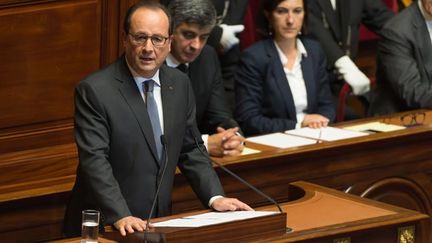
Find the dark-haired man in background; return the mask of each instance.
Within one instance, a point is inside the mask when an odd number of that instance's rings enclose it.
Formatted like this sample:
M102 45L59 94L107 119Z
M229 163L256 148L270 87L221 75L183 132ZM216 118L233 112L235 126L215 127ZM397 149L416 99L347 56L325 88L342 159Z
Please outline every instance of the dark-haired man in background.
M203 139L211 156L238 155L243 149L243 137L239 135L237 122L233 119L231 111L226 101L226 96L224 90L220 66L216 51L211 47L206 44L209 36L216 23L216 11L211 1L207 0L191 0L187 1L177 0L171 0L168 8L172 16L174 28L170 55L168 55L166 62L170 67L177 67L182 70L190 77L195 96L197 103L197 110L196 115L198 127L200 131L203 135Z

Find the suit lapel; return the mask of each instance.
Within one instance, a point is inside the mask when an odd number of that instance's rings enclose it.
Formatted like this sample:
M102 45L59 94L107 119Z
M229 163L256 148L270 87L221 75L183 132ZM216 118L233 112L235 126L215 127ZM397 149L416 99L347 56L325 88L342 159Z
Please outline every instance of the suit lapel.
M432 80L432 46L430 37L428 32L427 27L417 4L416 2L416 6L413 12L414 19L413 23L414 27L414 34L415 38L414 40L418 41L418 46L419 50L418 51L422 57L422 61L425 74L427 76L428 80Z
M198 56L197 59L190 63L189 64L189 73L187 74L190 79L191 83L192 83L192 87L196 96L196 100L200 100L200 98L202 98L197 96L201 93L199 91L203 90L205 88L201 87L207 82L201 81L203 82L196 82L194 81L201 80L203 79L199 76L202 74L203 63L202 62L198 62L200 58L200 56Z
M162 100L163 111L164 129L164 136L166 137L166 141L169 141L168 136L173 133L171 132L174 127L174 122L176 118L176 106L174 98L175 86L173 82L174 78L169 76L166 70L168 68L163 64L160 69L161 94Z
M274 82L276 86L279 91L279 95L284 101L287 112L289 117L296 117L296 114L294 102L291 90L289 86L287 78L282 65L274 43L272 39L268 39L266 42L266 47L270 62L270 70L272 70L272 77L271 82Z
M119 88L119 91L131 109L134 114L144 136L149 146L155 161L158 161L157 151L154 139L153 131L151 126L151 122L144 102L142 98L138 88L129 70L124 57L122 57L120 62L118 74L116 79L123 83Z
M340 39L343 43L343 45L351 45L350 41L351 37L350 38L351 33L349 32L351 32L350 27L351 29L350 20L350 1L343 0L339 0L339 8L338 12L340 15L340 32L341 36ZM346 27L348 28L343 28Z
M309 53L307 57L303 56L301 62L301 66L303 74L303 77L306 89L307 98L308 106L307 111L308 109L308 113L312 113L311 110L313 108L313 104L315 104L315 97L311 94L316 94L316 88L313 81L314 80L312 64L311 56L310 58L311 53ZM303 44L305 44L304 41Z
M340 34L341 34L339 25L338 21L338 17L332 6L330 1L328 0L317 0L322 9L322 14L324 15L320 17L323 18L323 21L327 21L329 28L334 36L339 40L340 38Z

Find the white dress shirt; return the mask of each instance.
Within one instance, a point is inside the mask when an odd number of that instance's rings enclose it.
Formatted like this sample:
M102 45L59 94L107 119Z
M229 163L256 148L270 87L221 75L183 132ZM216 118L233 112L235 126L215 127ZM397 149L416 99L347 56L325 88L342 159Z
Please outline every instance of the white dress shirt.
M129 68L142 97L142 98L145 103L145 95L143 89L143 83L147 80L154 80L153 96L154 96L157 105L159 118L162 134L164 133L163 108L161 94L161 85L159 75L159 68L153 77L149 78L145 78L141 76L127 63ZM127 58L126 61L127 62Z
M298 37L296 42L297 50L297 54L295 59L294 64L291 70L285 67L284 66L284 70L293 98L296 111L296 115L297 121L296 128L300 128L306 114L304 111L306 110L308 105L307 100L307 93L302 71L301 65L301 61L303 56L307 56L307 52L304 46ZM287 58L280 48L276 42L274 42L281 62L283 66L288 62Z
M334 10L336 10L336 0L330 0L331 3Z

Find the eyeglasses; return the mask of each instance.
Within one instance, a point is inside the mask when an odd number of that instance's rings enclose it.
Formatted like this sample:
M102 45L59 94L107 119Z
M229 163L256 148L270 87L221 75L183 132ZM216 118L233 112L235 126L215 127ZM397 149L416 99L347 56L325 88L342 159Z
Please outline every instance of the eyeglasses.
M401 116L400 119L403 125L406 126L411 126L422 125L424 121L426 116L425 112L416 112L414 113L408 113Z
M149 36L142 34L136 34L128 33L132 38L133 42L137 45L144 45L146 44L148 39L150 39L152 44L156 47L160 47L164 46L169 37L166 37L158 35Z

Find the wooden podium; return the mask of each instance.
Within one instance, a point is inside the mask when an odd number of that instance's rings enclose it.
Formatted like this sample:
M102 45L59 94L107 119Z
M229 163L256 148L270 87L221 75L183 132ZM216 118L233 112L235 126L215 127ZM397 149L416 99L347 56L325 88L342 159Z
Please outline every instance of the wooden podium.
M318 243L351 243L360 242L377 243L414 242L418 233L415 229L419 222L428 218L428 216L414 211L374 201L305 182L295 182L288 185L289 201L280 204L285 213L226 223L196 228L153 228L147 236L148 242L287 242ZM116 231L107 232L100 238L100 242L144 242L144 233L136 233L123 237ZM200 211L193 213L181 214L155 219L151 222L158 222L176 218L188 216L208 211ZM277 211L276 206L266 206L255 209L265 211ZM79 238L62 240L57 242L79 242ZM286 232L287 226L293 231Z
M105 238L119 242L135 242L139 243L146 242L211 242L219 241L226 242L242 242L281 236L286 233L286 213L276 213L276 214L248 219L194 228L178 227L174 228L168 227L158 227L153 229L147 234L141 233L137 233L123 237L116 231L106 232L104 235ZM151 222L160 221L160 219Z

